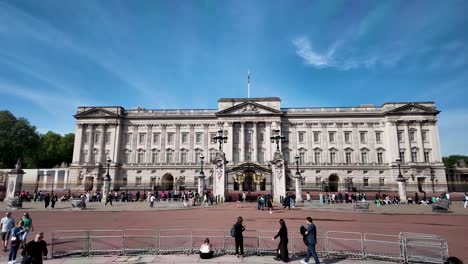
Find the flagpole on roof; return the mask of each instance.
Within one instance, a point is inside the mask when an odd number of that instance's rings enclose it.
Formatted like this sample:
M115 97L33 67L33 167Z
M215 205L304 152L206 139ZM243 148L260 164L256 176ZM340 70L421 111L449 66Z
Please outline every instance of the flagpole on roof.
M250 98L250 69L248 69L248 98Z

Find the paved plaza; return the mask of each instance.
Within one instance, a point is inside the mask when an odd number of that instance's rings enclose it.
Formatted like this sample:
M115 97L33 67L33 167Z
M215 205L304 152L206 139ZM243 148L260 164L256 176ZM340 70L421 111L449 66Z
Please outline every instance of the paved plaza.
M464 235L468 233L468 209L464 209L461 203L453 203L449 214L435 214L431 212L430 206L402 205L383 206L379 207L372 205L369 213L353 212L350 205L325 205L319 208L315 204L289 210L276 207L272 214L265 211L257 211L255 203L246 203L243 208L237 208L235 203L228 203L206 207L184 208L182 203L156 203L156 208L149 208L149 204L145 202L131 203L116 203L112 206L106 206L102 203L88 203L88 209L83 211L72 210L68 202L58 202L55 209L43 209L43 203L24 203L23 209L13 212L13 217L18 220L24 211L28 211L33 219L35 230L45 232L46 240L50 241L51 232L59 230L112 230L135 229L195 229L228 230L238 216L243 216L248 230L277 230L279 218L285 219L289 233L298 232L301 225L305 225L305 217L309 216L313 218L318 230L318 236L324 236L326 231L343 231L397 235L401 232L409 232L435 234L447 239L449 247L449 255L468 260L468 249ZM183 263L200 263L197 256L158 256L144 256L137 260L125 257L65 258L47 261L51 263ZM226 255L209 261L208 263L273 263L270 257L247 256L242 262L231 255ZM5 259L6 253L1 252L0 261ZM1 202L0 209L6 210L5 204ZM339 263L357 263L344 261Z

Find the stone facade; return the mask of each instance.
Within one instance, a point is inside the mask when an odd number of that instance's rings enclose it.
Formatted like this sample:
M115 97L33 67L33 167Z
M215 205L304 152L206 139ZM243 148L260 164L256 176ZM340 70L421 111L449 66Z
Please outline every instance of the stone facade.
M200 167L200 154L204 155L205 186L209 189L213 188L213 178L216 168L214 163L219 145L214 139L220 129L229 140L221 146L227 160L225 184L227 192L233 193L242 190L249 192L270 192L272 188L275 164L271 164L277 147L269 138L279 129L288 141L278 144L284 158L285 185L286 191L294 191L296 167L295 156L299 156L299 168L302 178L303 191L396 191L398 170L396 159L401 156L403 161L401 168L403 176L408 178L408 191L443 191L447 189L445 173L441 157L437 121L438 110L433 102L386 103L379 107L368 105L352 107L281 108L281 98L223 98L218 100L218 109L202 109L152 110L141 108L127 110L121 107L79 107L75 116L77 121L73 162L70 167L70 185L73 190L102 190L103 178L107 171L106 159L110 158L111 188L123 190L197 190ZM243 175L241 183L234 180L238 173Z

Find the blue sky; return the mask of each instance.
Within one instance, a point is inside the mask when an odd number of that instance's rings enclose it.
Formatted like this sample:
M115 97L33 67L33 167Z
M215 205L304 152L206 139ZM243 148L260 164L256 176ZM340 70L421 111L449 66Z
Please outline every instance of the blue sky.
M434 101L442 112L439 116L439 127L443 154L468 154L468 30L467 1L251 1L135 1L6 1L0 0L0 109L8 109L16 115L25 117L42 132L52 130L61 133L75 132L75 121L73 115L78 105L119 105L129 108L138 106L149 108L216 108L219 97L247 97L246 70L251 69L251 97L280 96L284 107L325 106L353 106L370 103L380 105L385 102L402 101Z

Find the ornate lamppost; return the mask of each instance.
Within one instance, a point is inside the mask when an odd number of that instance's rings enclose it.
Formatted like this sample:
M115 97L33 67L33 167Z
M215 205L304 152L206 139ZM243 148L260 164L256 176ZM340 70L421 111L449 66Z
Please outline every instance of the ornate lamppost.
M223 131L224 130L220 129L217 136L213 137L214 141L219 143L219 150L222 151L222 145L223 143L227 143L228 137L223 135Z
M205 177L203 169L204 159L203 153L202 155L201 153L199 157L200 159L200 167L201 165L200 172L198 178L198 192L201 197L203 197L204 187L204 179Z
M110 157L108 157L107 161L106 159L107 168L107 172L104 179L103 196L103 200L106 201L107 201L107 198L110 192L110 186L111 178L109 173L111 161Z
M396 160L396 164L397 162L399 172L396 180L398 184L398 190L399 192L400 200L402 203L406 203L407 202L406 191L406 186L405 184L407 179L402 176L401 171L401 165L402 161L401 158L397 158Z
M296 193L296 202L301 202L303 201L302 196L302 179L301 174L299 170L299 165L300 157L297 153L295 157L296 163L296 171L295 175Z
M279 143L285 143L289 142L287 141L285 136L281 134L279 129L276 129L273 131L274 135L270 137L271 141L271 143L276 143L276 151L278 152L280 151L279 147Z

